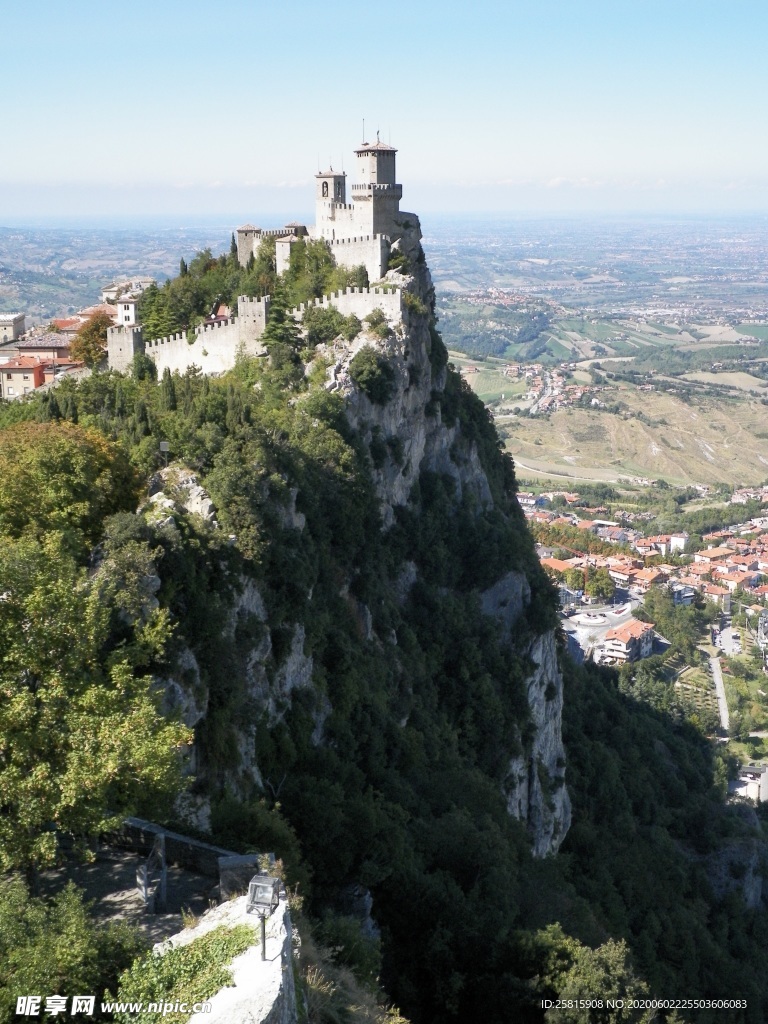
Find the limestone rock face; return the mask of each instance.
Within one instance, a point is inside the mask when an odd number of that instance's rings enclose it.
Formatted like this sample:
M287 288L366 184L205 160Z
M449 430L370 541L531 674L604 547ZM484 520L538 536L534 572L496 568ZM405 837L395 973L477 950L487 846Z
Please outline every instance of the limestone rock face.
M523 612L530 599L530 587L525 576L521 572L511 571L481 594L481 606L484 614L496 618L509 634L515 622Z
M197 477L191 470L175 465L170 465L156 473L150 483L150 501L157 507L173 509L177 508L190 514L197 515L208 522L215 523L215 508L209 495L199 483Z
M428 409L433 390L443 389L446 371L440 370L435 378L430 358L432 344L426 312L434 300L434 290L420 242L421 234L418 218L412 214L402 214L403 233L398 246L410 258L409 274L389 271L384 282L405 291L411 300L404 305L401 320L389 320L390 334L384 340L367 329L349 344L339 340L320 354L335 359L328 388L341 391L345 395L349 424L363 435L369 445L376 437L388 445L390 453L373 473L385 528L394 523L394 509L407 503L413 486L425 470L451 476L455 482L457 501L467 494L473 495L482 508L492 505L491 493L474 444L463 438L457 426L444 424L438 407L433 413ZM364 346L372 346L386 357L395 374L395 386L391 399L383 405L374 402L354 385L349 374L349 363Z
M526 681L527 698L535 731L530 749L510 760L506 782L507 807L511 815L526 824L531 836L533 854L540 857L556 853L565 836L571 822L571 806L565 783L565 756L561 732L563 697L563 681L558 666L554 635L549 633L534 639L526 653L536 667ZM511 571L481 595L482 611L499 622L510 641L514 639L515 625L530 600L531 593L527 579L522 573Z
M528 701L535 729L533 742L530 750L510 760L506 784L508 811L527 825L532 841L532 849L535 856L541 857L556 853L565 837L571 821L571 803L565 784L565 755L561 731L563 696L563 685L557 662L554 634L548 633L535 639L528 652L536 667L526 682Z

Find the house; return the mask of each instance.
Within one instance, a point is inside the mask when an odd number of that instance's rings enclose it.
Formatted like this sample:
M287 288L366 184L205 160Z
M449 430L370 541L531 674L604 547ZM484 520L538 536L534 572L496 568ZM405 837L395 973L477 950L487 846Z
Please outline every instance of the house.
M43 365L38 359L31 357L20 357L13 360L9 360L0 366L0 397L7 400L15 400L33 391L44 383L44 370Z
M608 570L609 574L616 584L623 587L629 586L632 582L638 570L624 566L611 566Z
M575 567L571 562L555 558L543 558L541 561L541 565L545 568L557 574L564 574Z
M597 533L599 528L596 523L590 520L581 520L575 524L578 529L586 530L595 534Z
M145 290L157 282L152 278L140 278L112 283L103 288L101 294L101 299L103 303L113 303L125 296L139 297Z
M742 797L760 803L768 801L768 765L759 765L751 764L740 767L737 779L729 783L729 794Z
M705 597L720 607L725 614L730 614L730 599L731 595L729 589L716 584L705 583L702 588L702 592Z
M706 548L694 554L694 560L697 564L700 562L710 564L723 563L735 553L732 549L725 547Z
M654 624L642 622L633 618L623 624L608 631L604 637L604 657L619 661L632 662L650 656L653 649Z
M674 605L690 606L694 603L696 591L694 587L683 583L679 581L674 580L669 582L668 586Z
M668 535L659 535L646 538L646 543L653 546L662 556L666 556L671 550L671 537Z
M633 584L646 593L651 586L661 584L666 579L665 574L661 572L656 568L646 568L637 571L634 575Z
M56 332L42 332L44 333L33 334L18 342L15 348L16 356L29 356L44 360L66 359L69 357L71 338L67 335Z
M729 590L732 593L739 589L745 589L759 582L759 575L737 572L720 572L716 575L718 584L726 586Z
M21 313L4 313L0 315L0 344L15 341L25 333L25 314Z

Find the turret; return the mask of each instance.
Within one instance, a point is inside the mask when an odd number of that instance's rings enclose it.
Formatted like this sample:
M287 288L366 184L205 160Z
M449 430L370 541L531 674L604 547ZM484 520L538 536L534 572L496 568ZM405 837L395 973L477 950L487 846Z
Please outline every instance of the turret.
M353 187L353 191L368 185L383 185L402 189L396 184L395 161L396 149L384 143L380 142L377 134L377 140L375 144L363 143L355 152L358 159L358 179L360 184Z

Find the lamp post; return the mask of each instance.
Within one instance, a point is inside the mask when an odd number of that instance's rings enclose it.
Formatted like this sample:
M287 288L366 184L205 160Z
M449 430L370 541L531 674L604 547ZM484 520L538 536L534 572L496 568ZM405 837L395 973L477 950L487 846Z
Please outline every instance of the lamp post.
M279 890L280 882L279 878L267 875L256 875L250 880L246 905L246 914L256 913L261 921L261 940L262 960L266 960L266 918L276 910L279 902Z

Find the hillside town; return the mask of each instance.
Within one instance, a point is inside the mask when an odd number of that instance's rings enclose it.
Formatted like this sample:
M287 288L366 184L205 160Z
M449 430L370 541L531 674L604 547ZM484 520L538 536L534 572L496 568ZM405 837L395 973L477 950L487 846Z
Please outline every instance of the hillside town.
M66 375L87 373L83 362L72 358L70 348L79 331L97 316L107 317L113 324L134 323L136 306L141 293L152 281L141 279L110 284L102 290L101 301L64 317L53 318L48 324L27 328L26 313L0 313L0 398L11 401L20 399L42 387L51 387Z
M564 617L579 613L588 625L606 624L589 621L581 607L594 601L586 593L586 580L601 571L611 582L611 590L630 608L639 605L652 587L665 588L675 605L687 606L706 600L728 617L737 603L755 618L758 643L768 649L768 513L704 536L704 549L689 551L689 535L685 532L647 536L622 522L598 517L603 508L578 509L592 518L583 518L571 507L555 510L542 507L557 498L564 499L568 507L580 499L578 493L550 492L544 496L522 491L517 497L530 524L548 527L551 535L563 530L563 543L538 544L537 549L542 566L559 585ZM583 635L585 652L599 660L615 663L639 660L654 653L652 628L627 614L612 629L600 631L600 644L594 643L595 629ZM567 531L581 530L618 549L616 555L581 552L568 547ZM757 500L768 506L768 487L753 489ZM579 574L583 574L584 586L572 585Z
M597 396L606 388L597 385L569 382L570 374L575 367L575 363L562 363L557 368L547 367L540 363L518 363L510 362L503 367L502 374L513 382L525 382L525 391L519 396L523 400L531 403L528 409L528 416L547 414L585 402L595 408L605 408L605 404ZM462 375L466 378L481 371L477 365L471 364L461 368Z

